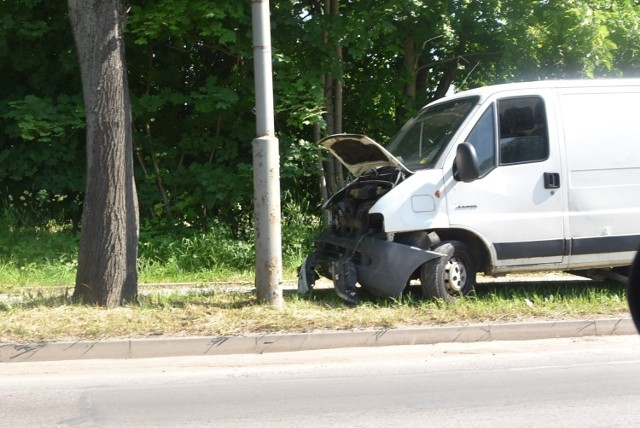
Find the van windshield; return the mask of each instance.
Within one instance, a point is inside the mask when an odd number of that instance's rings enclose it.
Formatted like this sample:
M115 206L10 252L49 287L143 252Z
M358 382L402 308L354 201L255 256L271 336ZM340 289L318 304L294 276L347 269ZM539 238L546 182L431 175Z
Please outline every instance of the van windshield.
M408 168L413 170L418 169L432 168L435 164L455 133L478 101L478 97L468 97L442 103L422 109L416 116L408 121L385 148Z

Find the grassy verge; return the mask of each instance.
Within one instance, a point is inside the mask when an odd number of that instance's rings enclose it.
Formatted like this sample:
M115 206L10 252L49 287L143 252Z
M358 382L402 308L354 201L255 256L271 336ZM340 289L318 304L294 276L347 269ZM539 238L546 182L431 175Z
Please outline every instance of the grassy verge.
M271 332L302 332L320 330L378 328L487 322L505 322L530 319L592 318L626 316L628 312L624 287L618 283L590 281L480 284L475 295L451 304L423 300L418 290L410 290L399 300L365 297L362 304L354 308L344 305L331 290L315 290L310 296L302 298L292 290L285 291L285 308L279 311L257 304L253 290L253 247L247 240L235 239L225 227L215 224L206 230L160 230L143 227L141 232L139 266L141 284L187 282L197 284L183 289L140 285L140 299L138 303L111 310L72 304L69 298L75 278L78 236L68 224L25 221L26 216L9 211L0 216L0 342L28 342L44 340L76 340L132 337L202 335L236 335ZM290 224L284 230L283 245L285 265L285 278L292 279L313 233L312 221L294 223L289 219Z
M531 283L487 283L479 285L476 295L450 304L422 299L418 290L410 290L399 300L382 299L369 296L358 307L350 307L343 304L331 289L314 290L310 297L300 297L292 290L285 290L285 308L278 310L256 304L254 292L246 287L226 288L221 286L204 288L193 287L185 290L169 290L157 288L143 289L139 303L111 310L72 304L68 297L72 290L50 289L22 292L20 299L0 301L0 342L29 342L45 340L69 340L165 336L210 335L241 335L270 332L297 332L455 324L464 324L484 322L506 322L540 319L589 319L607 317L629 316L623 286L616 283L584 281Z

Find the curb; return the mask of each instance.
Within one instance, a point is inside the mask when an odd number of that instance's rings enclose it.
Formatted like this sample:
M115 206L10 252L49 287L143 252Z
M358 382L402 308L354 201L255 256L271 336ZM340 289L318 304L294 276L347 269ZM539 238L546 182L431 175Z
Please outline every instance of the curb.
M0 363L93 359L121 359L240 354L260 354L270 352L285 352L354 347L365 347L449 343L457 342L461 343L506 340L526 340L594 336L612 336L636 334L636 330L631 318L614 319L546 321L519 323L389 329L283 334L272 334L245 336L183 337L65 342L45 342L22 344L0 344Z

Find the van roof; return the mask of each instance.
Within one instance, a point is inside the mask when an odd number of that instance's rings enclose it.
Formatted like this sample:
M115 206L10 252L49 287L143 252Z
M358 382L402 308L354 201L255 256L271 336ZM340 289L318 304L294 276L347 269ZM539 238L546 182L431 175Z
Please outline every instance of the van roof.
M640 88L640 79L636 78L613 78L609 79L582 79L560 80L547 80L523 82L499 84L480 87L464 91L458 92L453 95L442 98L433 103L443 102L448 100L470 96L479 96L483 99L489 96L503 91L522 90L531 90L555 88L572 88L615 87L622 87L626 86Z

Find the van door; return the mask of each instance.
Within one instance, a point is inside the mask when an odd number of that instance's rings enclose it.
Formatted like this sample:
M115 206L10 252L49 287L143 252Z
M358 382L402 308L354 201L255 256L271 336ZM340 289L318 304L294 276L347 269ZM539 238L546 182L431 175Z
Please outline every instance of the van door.
M559 91L559 115L562 119L567 163L567 201L568 223L567 235L571 243L571 254L569 260L572 267L628 266L640 244L640 121L638 117L638 107L640 103L640 88L636 86L605 86L601 87L567 88Z
M508 270L512 267L551 264L555 267L564 261L565 247L563 228L563 178L561 172L560 152L554 136L557 131L546 118L552 114L553 106L542 96L527 95L495 99L478 114L479 118L463 140L475 146L480 168L480 178L470 183L459 182L450 177L447 188L447 206L451 227L470 230L485 239L491 250L495 271Z

